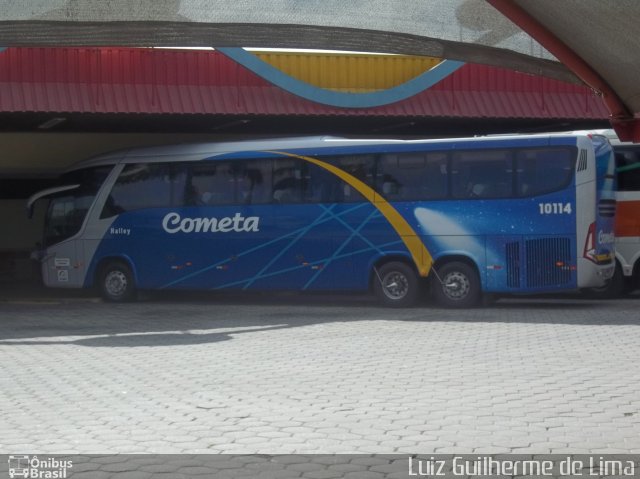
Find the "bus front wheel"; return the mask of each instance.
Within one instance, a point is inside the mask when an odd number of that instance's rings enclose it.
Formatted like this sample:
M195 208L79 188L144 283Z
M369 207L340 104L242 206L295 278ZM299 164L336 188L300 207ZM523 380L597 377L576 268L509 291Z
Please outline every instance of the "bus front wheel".
M443 265L437 268L437 275L433 280L432 287L436 302L441 306L452 308L468 308L477 306L481 297L481 287L479 278L475 269L471 266L463 262L454 261Z
M100 283L101 295L106 301L113 302L123 302L131 300L135 297L136 290L133 275L129 266L123 262L119 261L114 261L105 265L102 269L100 277Z
M419 290L419 280L417 275L412 267L402 262L390 262L383 265L375 270L374 287L374 291L379 300L386 306L395 307L408 307L414 305L417 299Z

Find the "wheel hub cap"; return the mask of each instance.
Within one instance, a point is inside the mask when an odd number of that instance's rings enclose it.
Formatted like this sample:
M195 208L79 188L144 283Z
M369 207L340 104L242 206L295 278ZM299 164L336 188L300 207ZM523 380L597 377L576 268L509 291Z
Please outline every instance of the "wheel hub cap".
M453 272L446 275L443 282L443 291L449 298L458 300L466 297L469 293L471 287L470 282L466 275L459 272Z
M401 299L407 294L409 287L409 282L405 275L398 272L390 272L383 278L382 285L384 294L389 298L395 300Z
M114 296L118 296L123 294L127 287L127 280L126 276L123 272L119 271L110 271L107 275L105 279L105 286L106 290L110 295Z

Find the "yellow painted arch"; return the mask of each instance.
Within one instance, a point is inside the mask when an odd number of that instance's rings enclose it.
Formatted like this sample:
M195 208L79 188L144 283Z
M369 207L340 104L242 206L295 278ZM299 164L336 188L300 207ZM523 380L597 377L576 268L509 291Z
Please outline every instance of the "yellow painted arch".
M296 79L317 87L340 92L363 93L386 90L401 85L433 68L442 62L442 58L401 55L362 54L295 52L273 52L255 51L251 52L263 61Z
M375 206L386 219L398 234L410 253L420 276L426 277L429 273L433 263L433 258L413 228L398 211L372 188L354 176L335 166L317 159L285 152L277 151L268 151L271 153L299 159L316 165L328 171L341 179L351 186L364 196L371 204Z

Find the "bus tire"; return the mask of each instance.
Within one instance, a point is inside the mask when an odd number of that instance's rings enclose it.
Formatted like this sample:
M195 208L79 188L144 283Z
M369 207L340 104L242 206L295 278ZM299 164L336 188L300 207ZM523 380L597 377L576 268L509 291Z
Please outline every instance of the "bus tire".
M130 267L125 262L119 261L113 261L108 263L102 268L100 278L100 291L104 300L111 302L125 302L134 299L136 294L136 290L134 278Z
M453 261L442 265L437 268L437 276L433 279L432 288L435 300L438 305L449 308L470 308L478 305L482 296L480 280L475 268L466 263L457 261Z
M413 268L405 263L397 261L392 261L378 267L374 273L374 291L379 300L386 306L393 307L409 307L415 304L419 295L420 283L417 274Z
M587 297L594 299L614 299L620 297L627 291L625 278L620 264L616 259L616 263L614 273L610 281L605 286L598 288L590 288L586 290Z

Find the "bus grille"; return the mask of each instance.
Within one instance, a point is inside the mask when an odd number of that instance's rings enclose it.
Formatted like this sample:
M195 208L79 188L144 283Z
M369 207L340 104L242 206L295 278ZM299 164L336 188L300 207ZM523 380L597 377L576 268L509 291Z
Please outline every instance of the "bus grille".
M598 211L600 216L605 217L614 217L616 210L616 199L601 199L598 204Z
M506 244L507 282L507 286L511 288L520 288L520 242L512 242Z
M568 284L571 282L571 273L570 269L571 257L570 239L566 238L542 238L529 240L525 241L526 255L526 271L527 287L532 288Z

